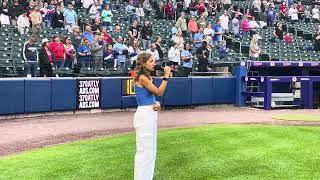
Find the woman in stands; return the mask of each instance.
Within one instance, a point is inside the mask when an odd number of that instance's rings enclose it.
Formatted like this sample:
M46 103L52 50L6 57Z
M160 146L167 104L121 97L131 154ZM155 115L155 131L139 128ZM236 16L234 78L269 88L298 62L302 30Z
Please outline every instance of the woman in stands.
M251 40L249 50L249 54L250 58L252 61L256 61L259 57L259 56L261 53L261 51L258 45L258 41L259 37L260 36L254 35Z
M153 178L155 165L157 144L157 111L160 110L160 103L155 100L155 95L159 96L163 95L168 82L169 75L171 70L169 66L164 67L164 74L163 79L161 84L158 88L153 84L153 80L150 74L154 71L155 63L155 59L151 54L143 53L138 56L136 69L136 75L134 79L134 85L137 103L139 105L135 114L133 123L136 131L136 151L134 163L134 180L152 180Z
M68 36L65 36L63 40L63 43L65 47L66 58L66 62L65 67L72 68L74 67L74 64L76 64L76 52L75 48L72 43L71 40L72 39Z
M78 47L77 52L79 57L79 61L81 65L81 67L90 67L90 64L92 60L91 50L90 45L90 41L88 39L84 38L83 39L81 45Z
M128 54L129 54L132 67L135 67L136 66L136 62L138 55L140 52L138 45L138 39L134 39L131 43L131 44L128 49Z
M182 66L183 72L183 76L189 76L191 71L192 71L193 59L194 57L191 52L190 48L190 44L188 43L186 43L184 47L184 49L181 53Z
M41 50L39 52L39 57L40 75L42 77L51 77L53 76L53 72L52 69L54 66L53 62L54 60L54 56L53 52L49 49L48 44L49 46L49 40L47 39L43 39L42 42Z
M177 46L177 43L173 42L173 43L168 53L168 60L169 60L168 64L172 69L177 70L178 66L180 63L180 52Z
M63 28L64 26L64 17L60 10L62 10L59 8L61 7L57 5L55 8L55 12L52 15L52 27L53 29L58 28Z

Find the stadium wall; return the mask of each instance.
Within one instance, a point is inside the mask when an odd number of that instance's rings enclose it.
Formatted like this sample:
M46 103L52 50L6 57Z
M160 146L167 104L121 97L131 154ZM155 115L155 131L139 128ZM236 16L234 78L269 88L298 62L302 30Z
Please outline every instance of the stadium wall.
M20 78L18 79L0 79L0 115L23 114L42 112L62 111L77 110L77 83L79 79L92 79L90 78ZM188 78L170 78L168 85L163 97L156 97L161 104L167 106L183 106L194 105L217 104L235 104L236 100L236 77L190 77ZM125 108L137 106L135 96L129 93L124 95L124 89L131 91L132 87L124 87L130 78L91 78L94 79L99 79L101 83L100 87L101 109L116 108ZM155 83L158 87L161 82L161 78L154 78Z

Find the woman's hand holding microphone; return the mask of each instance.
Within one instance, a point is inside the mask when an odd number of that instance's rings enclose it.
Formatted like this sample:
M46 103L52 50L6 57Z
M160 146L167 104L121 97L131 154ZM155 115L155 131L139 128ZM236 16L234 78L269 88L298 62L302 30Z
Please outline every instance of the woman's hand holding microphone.
M164 73L164 78L169 78L169 77L171 73L171 67L167 66L166 65L163 69Z

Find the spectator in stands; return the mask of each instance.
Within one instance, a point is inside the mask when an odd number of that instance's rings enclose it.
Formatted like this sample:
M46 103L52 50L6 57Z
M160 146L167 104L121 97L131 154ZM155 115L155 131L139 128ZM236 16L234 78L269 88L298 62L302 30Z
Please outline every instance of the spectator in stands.
M231 5L231 0L221 0L222 3L225 10L229 9Z
M113 51L115 51L116 55L115 60L116 58L116 62L114 66L114 67L118 67L123 68L125 64L127 55L128 55L128 48L123 42L123 38L120 36L119 38L118 36L117 43L113 45Z
M122 36L121 29L122 28L118 25L116 25L113 33L111 37L112 37L112 42L113 44L117 43L117 40L119 36ZM124 40L125 42L125 39Z
M75 49L76 50L77 50L79 45L81 44L81 40L82 38L80 34L80 27L78 26L73 26L72 29L72 34L70 36L71 42L73 45Z
M94 2L90 8L89 11L89 15L92 21L93 22L94 22L96 18L100 17L101 8L100 4L98 0L94 0Z
M278 23L277 26L276 26L274 31L273 34L275 38L275 42L277 43L281 43L279 42L283 41L284 31L282 28L282 23Z
M214 42L216 42L216 44L219 44L220 40L221 41L224 34L224 31L222 26L221 25L221 21L222 20L218 19L217 18L216 23L214 26Z
M203 32L205 37L205 39L208 43L209 45L213 45L213 41L212 37L214 36L214 32L212 28L211 23L208 23L206 28L205 28Z
M144 21L144 17L145 15L144 10L141 4L139 4L138 7L135 8L135 16L137 20L139 23L143 21Z
M200 0L199 2L198 0L198 5L196 6L197 8L197 14L198 16L202 16L203 14L206 10L206 8L202 0Z
M177 28L182 30L182 34L184 38L185 37L187 36L187 23L185 17L185 13L183 12L181 12L181 14L177 21L176 20L176 25L175 25Z
M249 56L252 61L256 61L261 53L261 51L258 45L258 39L261 38L259 35L254 35L251 40L249 48Z
M279 19L281 20L285 20L288 12L288 8L285 1L283 1L279 8L280 12L279 13Z
M152 28L149 24L149 21L145 21L141 31L142 41L142 46L143 50L146 50L147 47L150 47L151 43L151 39L153 34Z
M93 56L92 63L92 67L94 70L103 68L102 67L103 61L103 53L106 47L106 45L101 37L101 35L100 33L96 33L95 36L95 40L92 44L91 42L91 51Z
M82 38L86 38L91 44L94 40L94 36L92 32L91 26L87 25L85 28L85 32L83 32L82 37Z
M248 35L249 35L250 30L249 23L249 18L245 16L244 15L244 19L242 21L241 27L243 36Z
M188 25L189 39L192 43L194 35L198 32L198 25L196 21L195 22L195 17L193 16L191 16L191 18L188 23Z
M226 57L229 50L226 46L226 42L227 41L224 40L220 41L218 48L219 46L219 59L222 60Z
M50 43L49 44L49 49L53 52L55 59L54 63L57 68L59 69L63 67L64 67L66 59L65 52L66 54L64 44L60 41L60 37L55 35L52 39L54 40Z
M9 11L7 10L9 10L8 3L7 1L3 1L1 6L0 9L0 19L1 25L10 25Z
M91 5L92 5L94 1L92 0L82 0L82 7L88 11L90 6Z
M77 14L73 9L73 7L71 3L67 5L67 9L63 12L64 19L65 21L65 29L69 31L67 32L72 32L72 27L75 25L77 25Z
M111 28L111 26L113 15L112 11L110 9L108 4L106 5L105 6L105 7L101 14L102 21L102 25L107 28L109 29L110 26Z
M88 39L84 38L83 37L81 45L78 47L77 51L79 59L79 61L81 65L81 67L90 67L90 64L92 60L92 57L90 45L90 41Z
M198 33L197 32L194 36L194 38L193 42L196 48L200 48L202 45L203 40L204 42L204 38L203 29L201 28L199 28Z
M240 22L238 18L238 16L239 15L235 14L233 19L232 20L232 27L233 35L238 38L240 37Z
M319 28L315 34L313 40L314 38L314 50L318 52L320 51L320 30Z
M125 10L127 14L127 19L130 25L131 22L132 23L135 18L134 15L135 7L133 5L133 1L131 0L129 0L129 4L126 6Z
M200 17L197 23L198 23L198 27L204 29L205 28L207 23L204 17L205 16L200 16Z
M260 16L261 12L260 14L260 8L256 6L253 6L252 11L251 9L252 13L251 13L254 18L258 21L259 21Z
M291 44L293 41L293 37L288 31L284 37L284 42L288 43L286 44Z
M54 67L53 60L54 62L54 56L52 51L48 48L49 40L45 38L45 39L42 40L42 43L41 48L39 52L39 58L40 76L43 77L53 77L53 72L52 68Z
M188 9L190 13L191 16L196 16L197 14L197 6L196 8L197 5L195 1L196 0L191 0L191 2L189 4Z
M30 17L32 25L32 30L33 34L35 34L39 33L41 29L42 19L41 13L39 11L39 6L35 6L35 7L31 14L30 13Z
M254 17L251 17L250 22L249 20L250 35L250 36L254 36L252 35L256 34L256 32L260 27L260 25L256 22Z
M114 51L112 49L112 47L113 49L112 44L110 44L107 47L107 49L104 53L104 60L105 68L109 68L114 67L114 64L116 64L115 60L114 56L115 58Z
M96 33L100 33L102 26L100 17L97 17L94 22L91 26L92 30L92 32Z
M135 20L134 20L131 27L130 27L128 32L130 40L130 42L137 38L138 39L139 39L138 34L139 36L138 32L138 28L137 25L138 27L138 22Z
M8 11L10 15L11 21L11 25L15 25L13 26L17 25L17 20L18 18L22 13L24 9L22 5L20 4L19 4L18 0L14 0L12 5L10 6Z
M168 20L169 19L173 20L174 18L174 14L175 16L174 12L174 8L172 4L171 5L170 0L166 0L166 3L164 11L165 11L165 16Z
M142 5L145 12L146 16L150 16L150 15L152 11L152 7L150 3L149 4L149 0L144 0L143 4Z
M131 64L133 68L136 66L136 62L138 55L139 53L140 55L140 50L138 46L138 39L134 39L131 43L128 49L128 53L130 58Z
M42 16L42 24L41 24L43 29L46 28L52 27L51 26L51 11L52 10L48 9L48 3L46 2L44 2L43 6L40 10L40 12Z
M77 63L76 55L76 53L77 55L76 50L72 43L71 38L69 36L65 36L62 42L63 42L65 49L66 56L65 60L66 58L65 64L64 66L69 68L73 68L76 63Z
M303 20L304 16L304 12L305 10L304 5L300 2L299 1L297 6L298 14L298 18L299 20Z
M108 31L106 27L102 27L101 34L102 38L105 42L105 44L110 44L111 42L111 36Z
M157 63L158 61L159 63L159 58L160 60L159 55L159 54L156 48L156 45L155 44L151 44L149 49L146 50L146 53L149 53L153 55Z
M21 36L22 35L26 35L29 31L30 25L29 18L27 16L27 12L22 12L22 14L18 17L17 24L18 30Z
M288 12L288 16L290 16L290 19L292 23L298 22L299 21L298 16L298 10L296 8L296 4L295 4L293 5L292 5Z
M52 27L53 29L58 28L63 28L64 24L64 17L60 10L60 6L56 6L55 9L55 11L52 16Z
M168 53L168 60L169 60L168 64L173 70L177 70L178 66L180 63L180 52L178 48L177 47L177 43L173 42L173 43Z
M161 45L161 42L162 40L160 36L157 36L155 39L156 50L158 51L159 56L159 60L162 61L163 61L164 55L164 50Z
M309 23L311 20L312 16L310 8L310 6L306 6L304 14L305 14L305 18L303 19L305 19L305 23Z
M312 14L312 18L313 22L319 22L319 18L320 18L319 14L320 12L318 6L319 5L315 5L311 12Z
M164 17L164 11L165 7L164 6L163 1L160 1L156 9L156 18L159 19L163 19Z
M22 56L25 63L25 70L27 77L36 77L37 75L38 61L39 63L38 51L36 47L37 38L36 35L31 35L27 42L24 44L22 52Z
M174 41L177 45L176 44L178 50L182 51L184 47L184 40L182 34L182 32L179 28L176 35L176 36L174 40Z
M273 27L276 19L276 13L274 7L275 6L271 3L266 11L268 18L268 19L267 23L268 27Z
M193 56L190 49L190 44L188 43L186 43L184 47L184 49L181 53L182 69L182 75L187 77L188 76L189 76L192 70L193 60L194 57Z
M207 41L203 41L201 47L197 49L196 53L198 60L198 72L207 72L208 70L208 60L210 52L209 48L208 47Z

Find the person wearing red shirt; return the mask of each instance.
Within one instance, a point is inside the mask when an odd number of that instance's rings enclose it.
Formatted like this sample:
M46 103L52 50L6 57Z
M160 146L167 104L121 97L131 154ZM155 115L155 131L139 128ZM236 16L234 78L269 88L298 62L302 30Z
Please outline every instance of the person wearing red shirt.
M279 8L280 12L279 17L280 15L280 19L285 19L288 11L288 8L285 2L282 2L282 3Z
M170 19L174 19L174 9L171 3L170 4L170 0L167 0L165 7L165 14L166 18Z
M64 45L60 40L59 36L53 36L53 42L49 43L48 49L49 48L53 53L55 58L54 61L55 66L59 69L60 68L64 67L66 54L65 50Z
M105 44L110 44L111 42L111 35L108 33L106 28L104 27L103 26L101 33L101 37L102 35L104 42L105 40Z
M197 6L198 16L199 16L203 15L201 14L204 13L206 9L204 3L201 1L199 1L199 4Z
M305 10L304 5L300 2L299 1L297 6L298 14L298 19L301 20L302 20L304 16L304 12Z

